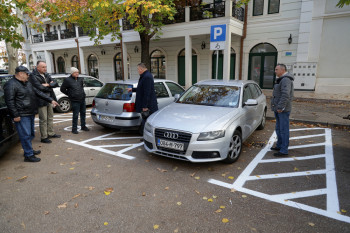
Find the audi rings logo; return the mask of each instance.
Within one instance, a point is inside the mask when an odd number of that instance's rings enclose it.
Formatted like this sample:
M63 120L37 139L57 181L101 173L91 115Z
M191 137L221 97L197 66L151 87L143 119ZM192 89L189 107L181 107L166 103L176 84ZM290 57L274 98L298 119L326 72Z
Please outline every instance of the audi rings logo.
M169 132L165 132L164 135L165 138L174 139L178 139L179 137L178 133Z

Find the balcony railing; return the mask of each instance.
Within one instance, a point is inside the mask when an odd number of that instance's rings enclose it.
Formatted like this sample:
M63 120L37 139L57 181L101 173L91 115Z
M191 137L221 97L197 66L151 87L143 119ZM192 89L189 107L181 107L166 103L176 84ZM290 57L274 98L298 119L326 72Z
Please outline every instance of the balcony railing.
M232 17L233 17L241 21L244 21L244 8L240 7L241 8L236 8L236 4L233 4L232 9Z
M43 42L43 38L41 34L36 34L38 35L32 35L32 42L34 43L38 43Z
M76 37L76 33L75 30L67 29L65 30L61 30L60 33L61 39L65 39L74 38Z
M196 6L192 6L190 9L190 20L193 21L207 19L212 18L225 17L225 2L216 2L208 4L203 4Z
M170 20L166 18L163 20L164 25L165 24L169 24L180 23L185 22L185 8L184 8L180 6L181 7L176 7L177 12L174 16L174 19L172 20Z
M50 33L46 33L44 34L45 40L46 41L51 41L58 40L58 34L56 33L48 32Z
M80 27L78 27L78 29L79 37L84 36L88 36L92 30L95 30L96 32L96 28L91 29L89 30L85 30L84 32L84 29Z

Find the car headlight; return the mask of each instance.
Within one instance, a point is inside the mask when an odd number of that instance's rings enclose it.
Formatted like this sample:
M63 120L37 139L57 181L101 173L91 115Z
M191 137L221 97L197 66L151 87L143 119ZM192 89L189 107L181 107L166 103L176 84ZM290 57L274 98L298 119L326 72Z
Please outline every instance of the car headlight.
M214 131L204 132L200 133L199 137L198 137L197 141L201 141L212 140L226 136L225 135L225 130L217 130L219 131Z
M148 132L152 134L154 133L151 131L153 131L152 128L151 124L150 124L147 122L146 121L145 128L144 129Z

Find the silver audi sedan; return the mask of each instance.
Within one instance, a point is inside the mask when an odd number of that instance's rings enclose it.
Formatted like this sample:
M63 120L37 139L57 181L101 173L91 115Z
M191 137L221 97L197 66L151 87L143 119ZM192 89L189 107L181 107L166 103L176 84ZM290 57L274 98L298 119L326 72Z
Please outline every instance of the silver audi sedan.
M253 81L229 81L209 80L199 82L190 88L175 102L158 111L150 116L147 121L144 130L144 146L147 151L155 154L177 159L195 162L206 162L222 160L227 163L234 163L239 157L242 150L242 143L257 129L263 129L265 125L266 113L267 108L266 103L266 98L257 84Z

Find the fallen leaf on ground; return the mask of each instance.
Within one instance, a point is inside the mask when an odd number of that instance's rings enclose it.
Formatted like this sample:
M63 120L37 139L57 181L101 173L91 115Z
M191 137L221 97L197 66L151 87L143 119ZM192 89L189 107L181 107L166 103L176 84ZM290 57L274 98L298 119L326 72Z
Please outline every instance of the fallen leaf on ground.
M232 176L230 176L227 178L233 180L235 178Z
M76 167L72 167L68 169L73 170L76 169L74 168Z
M142 196L146 196L146 193L144 192L143 191Z
M80 194L75 195L72 199L74 199L82 195Z
M159 225L155 225L153 226L154 230L155 230L159 228Z
M178 204L179 206L183 204L181 202L177 202L177 206Z
M173 171L175 171L179 168L177 167L175 167L174 166Z
M178 228L174 230L174 233L178 233L179 231L179 229Z
M220 206L220 209L224 209L226 207L224 206Z
M110 195L111 192L104 191L104 193L106 196Z
M222 221L224 223L226 223L230 221L226 218L223 218Z
M167 170L159 168L156 169L159 170L161 172L167 172Z
M209 202L213 202L213 199L209 198L208 201Z
M64 208L68 207L67 206L67 202L65 203L64 203L60 205L57 206L59 209Z
M90 191L96 188L92 186L88 187L88 188Z
M165 187L165 190L169 190L169 187Z
M207 200L208 199L205 195L203 198L203 200Z
M215 199L218 197L214 195L212 197Z
M72 148L67 148L67 150L72 150Z
M112 165L107 165L108 168L112 167L110 166Z
M294 171L298 171L300 170L296 167L294 167Z
M104 222L104 224L106 227L109 223L108 222Z
M57 174L57 172L50 172L50 174Z
M200 178L201 177L198 176L194 177L196 180L199 180Z
M113 188L106 188L105 191L108 192L113 192L114 191Z
M60 156L56 154L55 156L57 157Z
M243 199L244 198L248 197L246 195L242 195Z
M26 227L24 223L23 221L21 224L24 230Z
M233 193L237 191L238 190L236 190L233 188L232 187L231 192L233 192Z
M343 209L341 209L342 214L343 213L346 213L347 211Z
M192 177L197 173L195 172L190 175Z
M17 181L21 182L28 178L28 176L23 176L23 177L17 180Z
M78 203L77 202L74 206L76 209L78 207Z
M47 215L51 212L48 211L45 211L44 214Z
M315 226L315 224L311 222L309 222L308 225L313 226L311 227Z
M222 209L219 209L213 212L218 213L222 212Z
M198 194L200 194L200 192L196 190L193 190Z

